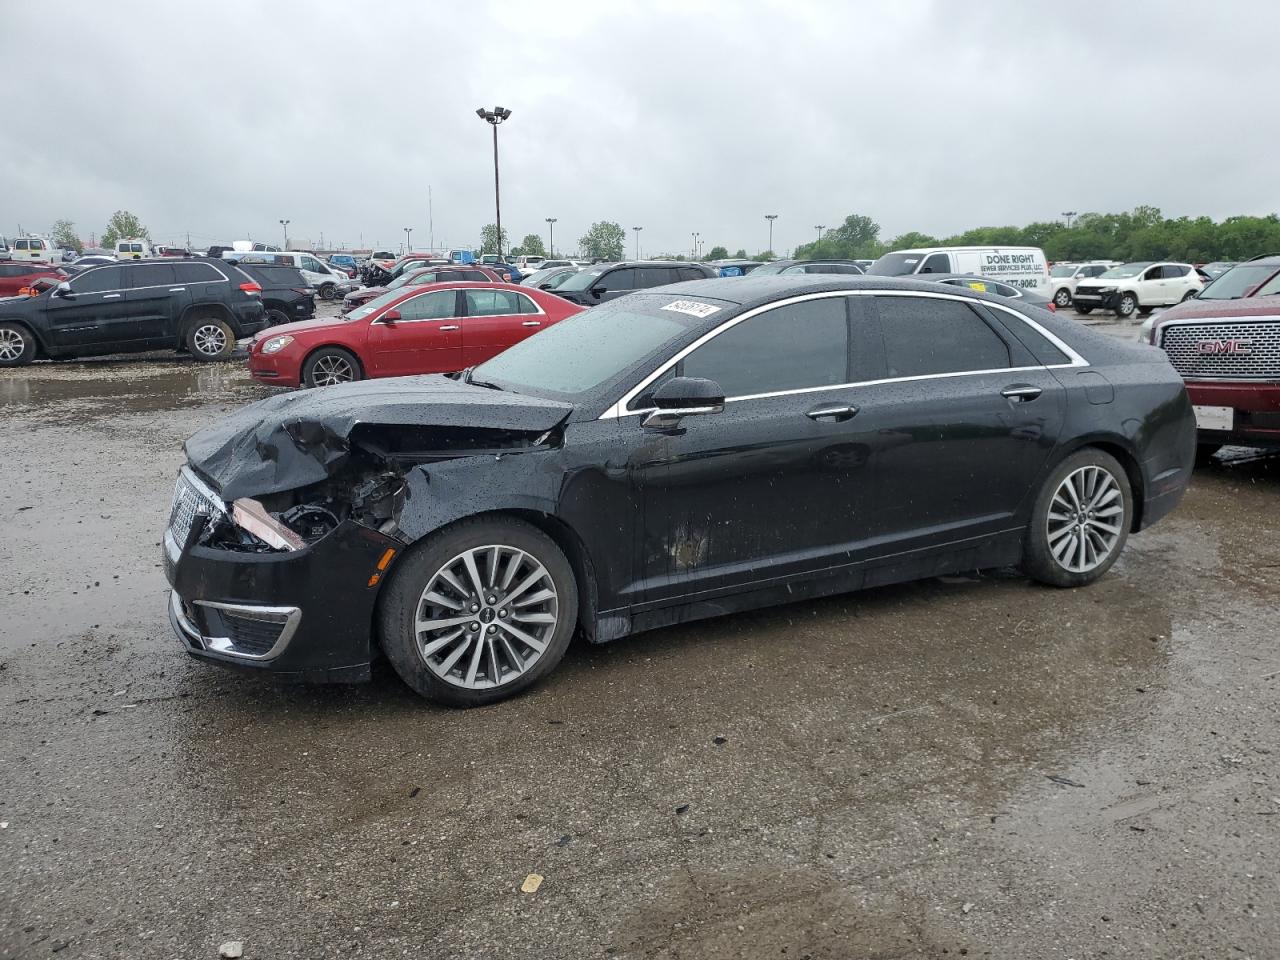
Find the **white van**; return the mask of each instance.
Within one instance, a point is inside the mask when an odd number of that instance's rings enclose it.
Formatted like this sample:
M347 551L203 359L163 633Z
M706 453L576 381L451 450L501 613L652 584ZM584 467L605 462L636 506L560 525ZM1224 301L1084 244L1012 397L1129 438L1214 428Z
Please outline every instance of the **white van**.
M150 243L144 239L129 238L118 240L115 246L115 256L117 260L152 258L153 252Z
M47 238L36 236L27 236L15 240L12 245L11 260L24 260L57 263L62 262L62 253Z
M245 251L231 250L222 252L222 258L235 262L279 264L294 267L301 271L308 284L318 292L322 299L331 300L355 289L358 285L345 271L327 264L311 253L303 251Z
M915 275L927 280L927 274L965 274L983 276L1038 293L1047 297L1051 296L1048 265L1042 248L1020 246L989 247L974 246L925 248L897 251L885 254L865 269L868 275L899 276Z

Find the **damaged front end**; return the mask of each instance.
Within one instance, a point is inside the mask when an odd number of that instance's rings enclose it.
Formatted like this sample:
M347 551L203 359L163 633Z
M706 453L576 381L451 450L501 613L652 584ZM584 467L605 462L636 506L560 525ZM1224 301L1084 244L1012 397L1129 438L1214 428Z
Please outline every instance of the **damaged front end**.
M187 441L188 464L180 471L164 541L165 569L172 588L170 615L174 630L192 656L313 681L350 681L368 678L377 591L405 546L427 531L404 532L400 525L407 500L423 493L431 465L461 458L498 456L555 445L568 407L551 402L493 402L490 392L441 378L415 378L390 390L386 382L274 397L245 408Z

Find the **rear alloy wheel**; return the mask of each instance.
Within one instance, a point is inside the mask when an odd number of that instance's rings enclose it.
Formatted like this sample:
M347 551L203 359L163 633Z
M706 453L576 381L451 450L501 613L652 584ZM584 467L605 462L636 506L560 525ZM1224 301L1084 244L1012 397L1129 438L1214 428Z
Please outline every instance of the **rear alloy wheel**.
M358 361L355 356L348 351L337 347L326 347L311 355L304 364L302 374L303 383L310 387L320 387L355 381L362 379L362 372Z
M1131 317L1138 307L1138 301L1135 295L1131 293L1126 293L1121 296L1115 311L1118 316L1122 318L1127 318Z
M529 686L552 669L564 655L576 625L578 592L572 569L560 548L537 528L512 518L496 517L464 521L429 538L399 563L379 611L383 650L403 680L425 698L454 707L478 706L499 701Z
M1185 302L1195 297L1199 291L1195 290L1188 290L1183 297L1181 302Z
M236 348L236 339L233 331L226 321L215 317L198 318L189 328L186 340L187 349L195 359L206 361L215 361L228 359Z
M1070 456L1049 476L1034 505L1028 533L1024 566L1026 573L1040 582L1059 587L1078 587L1095 581L1107 571L1118 557L1127 539L1133 516L1132 493L1127 474L1115 458L1100 450L1087 448Z
M1054 302L1057 307L1061 309L1065 309L1071 305L1072 299L1070 291L1066 288L1061 288L1054 294Z
M14 367L29 364L34 358L36 351L36 343L31 333L20 325L9 323L0 323L0 367Z

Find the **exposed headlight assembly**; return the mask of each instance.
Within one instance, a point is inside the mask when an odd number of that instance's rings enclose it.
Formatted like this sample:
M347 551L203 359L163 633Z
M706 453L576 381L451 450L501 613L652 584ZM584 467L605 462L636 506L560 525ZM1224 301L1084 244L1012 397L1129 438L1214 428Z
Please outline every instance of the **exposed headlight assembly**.
M294 341L294 337L287 335L283 335L270 338L264 342L262 349L262 353L267 354L275 354Z

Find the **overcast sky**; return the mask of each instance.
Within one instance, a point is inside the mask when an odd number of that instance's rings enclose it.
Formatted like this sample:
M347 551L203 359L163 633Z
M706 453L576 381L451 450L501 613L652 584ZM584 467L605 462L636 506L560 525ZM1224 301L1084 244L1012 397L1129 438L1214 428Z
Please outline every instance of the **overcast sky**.
M191 238L195 246L247 237L278 240L283 217L296 244L399 245L411 225L416 248L474 243L495 212L490 128L474 115L477 106L508 106L514 114L499 130L504 227L515 244L556 216L556 247L571 249L593 220L615 220L627 229L639 224L644 254L688 251L693 230L707 243L759 252L767 242L766 213L778 213L773 246L782 252L856 211L876 218L886 238L911 229L942 235L966 228L1056 218L1061 211L1115 211L1151 203L1172 216L1276 212L1280 129L1268 104L1279 80L1280 3L1254 3L823 2L522 3L326 2L57 2L4 4L0 59L9 88L0 163L0 233L47 229L56 218L73 219L86 242L118 207L136 212L159 242ZM433 196L434 234L429 231L428 185Z

